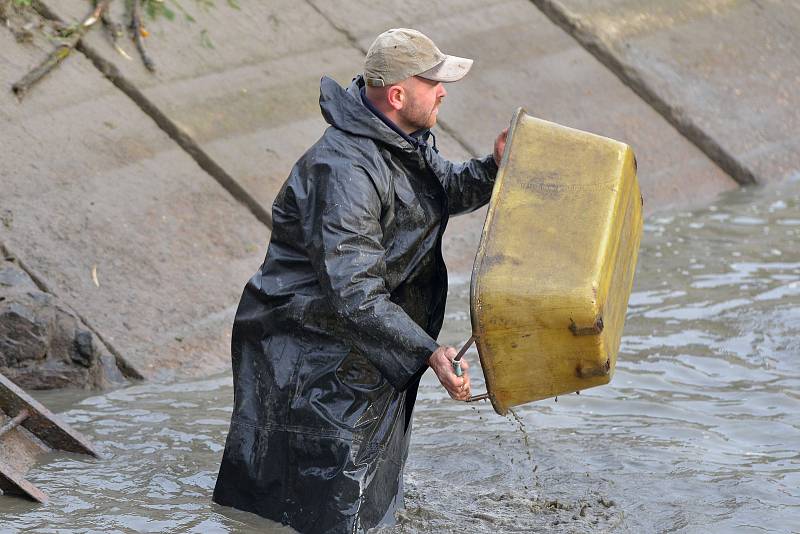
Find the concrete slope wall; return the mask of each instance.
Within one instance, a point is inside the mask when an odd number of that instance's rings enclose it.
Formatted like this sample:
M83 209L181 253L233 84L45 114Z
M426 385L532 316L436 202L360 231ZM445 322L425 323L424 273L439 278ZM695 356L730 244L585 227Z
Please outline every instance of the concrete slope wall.
M362 69L364 53L376 35L389 27L416 27L433 36L442 49L477 60L472 74L461 83L449 85L450 95L443 107L437 140L447 158L458 160L491 152L494 139L520 105L536 116L626 141L635 147L647 209L707 200L736 183L568 35L527 0L464 1L460 0L412 1L399 6L387 1L350 1L308 0L248 4L240 10L222 8L192 12L196 23L160 20L149 24L151 55L160 69L153 76L137 61L128 61L112 50L101 33L95 32L86 40L103 59L115 65L149 100L190 137L266 210L294 162L325 128L317 107L319 77L328 74L344 85ZM486 211L453 220L444 249L452 269L461 274L469 270ZM82 0L70 0L59 4L63 17L79 17L86 9ZM214 48L202 47L198 35L205 28Z
M242 285L262 257L268 232L139 109L80 54L75 55L19 104L9 90L0 91L0 145L2 149L0 212L4 213L0 241L47 285L48 289L79 313L104 340L146 377L183 367L185 372L221 367L228 350L228 325ZM19 46L8 31L0 31L0 80L14 80L51 50L48 42Z
M391 27L415 27L431 36L446 53L475 58L475 63L469 76L459 83L447 85L448 95L439 115L444 128L455 133L469 153L488 154L498 132L507 125L515 109L521 105L534 116L621 140L633 145L639 164L639 176L648 212L671 205L707 201L721 191L736 186L728 176L572 38L552 22L527 0L502 0L480 1L442 0L434 4L421 0L405 1L400 8L388 0L343 3L332 0L311 0L329 20L353 39L360 49L366 50L377 33ZM449 258L458 271L469 269L485 215L484 210L468 217L454 219L447 248Z
M680 0L665 2L650 0L532 0L553 20L578 40L736 180L743 184L779 181L800 174L800 3L794 1Z
M319 78L328 74L344 85L361 70L364 52L376 35L389 27L415 27L429 34L445 52L475 58L473 72L463 81L449 86L436 137L444 155L455 161L490 152L493 140L519 105L539 117L627 141L636 150L647 209L706 201L736 184L723 169L621 76L610 69L549 11L547 16L528 0L410 0L399 5L386 1L280 0L268 2L240 2L241 10L221 5L204 10L185 2L195 20L146 20L150 37L145 41L158 69L154 75L144 68L127 38L120 43L133 60L116 53L101 31L92 31L84 41L87 55L75 54L19 104L7 90L0 95L0 145L8 162L1 170L0 210L11 214L12 223L0 227L0 240L64 299L136 369L148 377L171 372L206 372L227 366L230 321L243 284L264 258L270 204L294 162L325 128L317 106ZM453 274L468 277L485 211L454 219L447 233L446 255ZM10 33L0 31L0 77L7 87L45 56L51 46L39 38L33 45L15 43ZM88 3L78 0L46 3L64 21L85 16ZM99 288L91 278L95 265Z

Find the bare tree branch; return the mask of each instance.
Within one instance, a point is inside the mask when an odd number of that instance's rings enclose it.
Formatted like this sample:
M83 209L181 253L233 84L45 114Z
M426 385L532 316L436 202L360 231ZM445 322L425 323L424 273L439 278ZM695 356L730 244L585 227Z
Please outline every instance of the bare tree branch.
M19 99L22 99L29 90L34 85L50 72L70 55L79 41L92 26L101 18L103 14L108 8L110 0L100 0L95 6L90 14L64 38L64 42L57 46L45 60L27 74L20 80L12 85L12 90Z
M132 0L131 19L131 30L133 33L133 38L137 49L146 68L151 72L155 72L156 68L153 60L148 55L144 46L144 28L141 21L141 7L144 0Z
M110 12L109 8L102 13L101 20L107 36L110 42L116 51L128 59L131 59L121 48L118 43L118 40L123 34L122 26L111 18ZM98 0L94 0L96 6Z

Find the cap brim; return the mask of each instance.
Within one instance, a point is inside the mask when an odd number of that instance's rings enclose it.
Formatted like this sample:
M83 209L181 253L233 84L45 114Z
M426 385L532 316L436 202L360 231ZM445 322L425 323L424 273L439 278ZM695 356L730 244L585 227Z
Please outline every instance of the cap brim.
M469 71L474 61L471 59L447 55L444 60L432 68L424 72L416 75L429 80L443 82L454 82L463 78Z

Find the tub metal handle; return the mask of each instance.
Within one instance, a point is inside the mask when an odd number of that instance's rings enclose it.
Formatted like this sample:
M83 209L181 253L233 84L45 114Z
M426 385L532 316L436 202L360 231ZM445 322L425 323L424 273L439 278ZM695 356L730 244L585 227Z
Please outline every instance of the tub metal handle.
M465 343L459 351L452 363L455 374L460 377L464 374L461 368L461 359L467 351L476 340L476 336L473 334ZM474 402L491 398L489 392L478 395L472 396L465 402Z

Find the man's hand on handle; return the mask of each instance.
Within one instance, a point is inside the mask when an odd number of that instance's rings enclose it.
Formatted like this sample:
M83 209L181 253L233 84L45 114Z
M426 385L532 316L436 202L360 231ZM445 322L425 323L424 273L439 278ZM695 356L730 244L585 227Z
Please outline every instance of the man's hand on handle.
M470 389L469 366L465 358L461 358L461 367L463 374L461 377L457 376L453 368L453 360L457 354L457 349L447 346L441 346L428 358L428 363L435 373L440 382L454 400L465 401L471 397Z
M496 164L499 166L504 152L509 128L505 128L498 136L495 142L493 156Z

